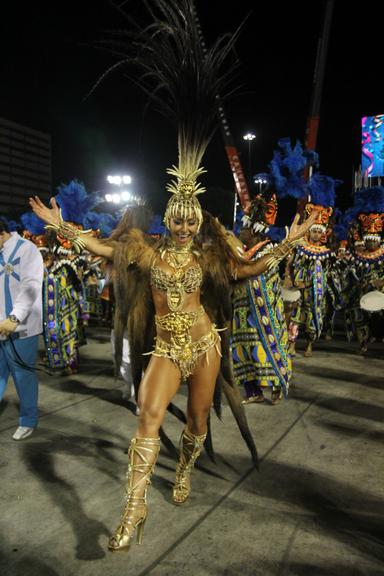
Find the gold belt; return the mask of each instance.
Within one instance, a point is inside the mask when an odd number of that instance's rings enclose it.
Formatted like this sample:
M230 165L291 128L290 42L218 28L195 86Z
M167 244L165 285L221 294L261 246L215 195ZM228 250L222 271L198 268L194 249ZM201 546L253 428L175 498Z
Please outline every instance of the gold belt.
M199 339L192 341L190 337L184 341L183 345L176 344L173 335L171 337L171 342L167 342L158 336L156 338L156 343L155 350L151 353L155 356L169 358L177 365L180 370L183 380L191 375L194 371L199 357L203 354L208 352L211 348L215 346L218 353L220 356L220 337L215 326L216 325L212 325L210 331Z
M155 320L156 326L170 333L172 338L174 338L181 346L185 338L189 338L189 332L191 328L196 322L205 312L203 306L200 306L197 310L182 312L171 312L162 316L155 316Z

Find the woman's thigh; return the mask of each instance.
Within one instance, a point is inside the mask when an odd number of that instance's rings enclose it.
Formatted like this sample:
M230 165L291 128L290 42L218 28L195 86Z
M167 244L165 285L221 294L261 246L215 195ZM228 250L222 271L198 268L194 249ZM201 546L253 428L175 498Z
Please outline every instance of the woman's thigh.
M174 363L168 358L152 356L143 376L139 389L138 402L141 412L148 410L152 412L161 412L165 413L167 407L179 388L181 380L181 376L180 371Z
M203 410L209 410L212 403L217 376L220 370L221 356L214 346L208 352L201 356L194 372L189 381L188 410L190 414L195 414Z

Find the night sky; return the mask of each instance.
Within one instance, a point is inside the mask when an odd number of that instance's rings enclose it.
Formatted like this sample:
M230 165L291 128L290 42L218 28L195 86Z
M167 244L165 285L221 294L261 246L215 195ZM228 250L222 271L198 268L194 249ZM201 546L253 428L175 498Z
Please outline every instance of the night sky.
M158 210L167 198L163 188L166 181L165 169L177 161L176 136L172 126L154 112L145 110L145 98L135 85L120 74L110 75L90 97L85 97L98 78L113 62L111 56L93 47L94 42L103 38L106 30L128 27L108 0L68 0L64 2L19 2L2 9L1 28L1 73L0 116L51 133L53 148L53 188L75 177L84 182L88 191L105 190L105 176L112 172L129 172L135 180L135 192L149 194ZM221 33L234 30L248 14L236 51L241 62L238 78L241 88L238 94L226 107L228 120L246 172L249 164L249 148L241 136L250 129L257 135L251 146L251 172L266 171L278 139L287 136L304 141L306 122L310 107L312 81L321 22L323 2L287 3L238 0L223 8L223 1L201 0L196 3L207 41ZM352 181L352 170L360 165L360 117L364 115L384 113L384 97L381 88L383 7L373 14L364 14L361 8L344 8L346 3L336 0L330 40L322 100L318 146L321 172L345 181L339 190L339 203L343 208L349 203ZM233 183L220 132L210 146L204 161L208 174L204 183L208 186L233 190ZM126 4L134 12L140 0L132 0Z

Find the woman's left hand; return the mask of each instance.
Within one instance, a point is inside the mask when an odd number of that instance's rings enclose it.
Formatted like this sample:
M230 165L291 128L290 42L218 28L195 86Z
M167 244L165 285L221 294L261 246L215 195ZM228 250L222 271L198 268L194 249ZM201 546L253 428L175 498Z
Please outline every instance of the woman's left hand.
M289 230L288 239L290 241L294 241L299 239L303 237L307 233L309 229L316 220L318 215L318 211L313 210L310 215L308 219L307 219L301 224L298 223L301 215L297 213Z

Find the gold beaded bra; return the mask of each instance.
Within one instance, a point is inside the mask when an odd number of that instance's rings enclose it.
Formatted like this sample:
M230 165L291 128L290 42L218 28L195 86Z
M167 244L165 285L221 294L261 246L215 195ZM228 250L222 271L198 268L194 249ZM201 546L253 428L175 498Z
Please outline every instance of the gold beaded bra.
M186 293L193 293L201 287L203 280L203 275L201 267L197 264L186 268L180 268L171 273L167 273L153 262L151 269L151 285L159 290L167 293L167 302L168 306L171 311L181 311Z

